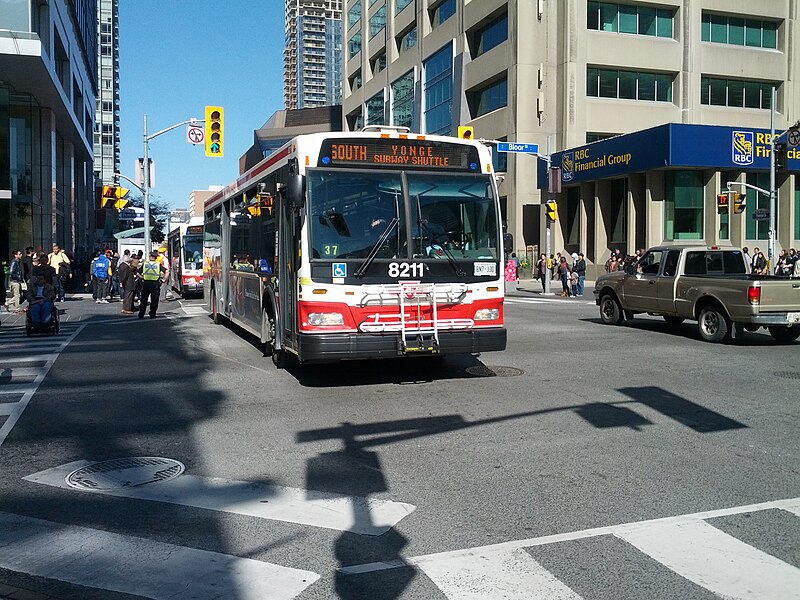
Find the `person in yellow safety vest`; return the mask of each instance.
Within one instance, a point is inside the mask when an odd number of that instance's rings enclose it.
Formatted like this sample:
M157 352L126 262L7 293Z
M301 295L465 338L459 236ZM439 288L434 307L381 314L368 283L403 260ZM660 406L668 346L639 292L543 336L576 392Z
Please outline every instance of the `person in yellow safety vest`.
M142 320L147 309L148 301L150 302L149 318L156 318L156 314L159 302L159 295L163 274L167 271L158 259L158 252L151 251L148 260L144 261L139 270L143 280L141 299L138 316Z
M165 273L163 279L164 284L160 292L160 300L167 301L172 299L172 295L170 291L170 285L169 280L171 267L167 255L167 247L161 246L158 252L158 261L165 270Z

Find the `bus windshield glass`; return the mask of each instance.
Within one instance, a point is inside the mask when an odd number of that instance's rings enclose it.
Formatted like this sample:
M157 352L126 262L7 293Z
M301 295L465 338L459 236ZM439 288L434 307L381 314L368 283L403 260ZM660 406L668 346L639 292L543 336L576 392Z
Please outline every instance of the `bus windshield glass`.
M456 259L497 259L499 243L497 216L490 176L469 174L407 173L407 189L403 189L400 173L387 171L375 172L359 172L315 169L308 174L312 259L366 258L382 235L388 230L388 235L375 258L424 258L445 259L448 254ZM412 244L407 243L407 215L410 215ZM409 198L410 206L405 206L405 197Z
M188 270L193 269L199 269L202 267L203 245L203 236L201 235L184 236L184 268Z

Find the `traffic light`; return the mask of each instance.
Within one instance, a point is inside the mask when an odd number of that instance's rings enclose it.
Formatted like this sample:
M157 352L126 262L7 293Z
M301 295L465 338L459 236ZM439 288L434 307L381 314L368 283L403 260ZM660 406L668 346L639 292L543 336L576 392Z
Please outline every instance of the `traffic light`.
M558 216L557 209L557 201L546 201L547 214L548 220L553 222L557 221Z
M775 160L775 167L776 171L785 171L787 168L787 144L784 142L778 142L774 144Z
M718 201L718 214L722 215L723 214L729 214L729 197L728 193L722 193L718 195L717 199Z
M746 205L746 198L745 194L740 193L736 192L732 192L733 198L733 210L735 214L740 214L745 211Z
M205 106L205 155L211 157L222 157L224 153L224 111L223 107L215 106Z
M472 140L474 139L474 127L470 126L458 126L458 137L463 139Z
M116 198L116 186L106 185L102 187L101 200L101 207L104 208L106 207L109 201Z

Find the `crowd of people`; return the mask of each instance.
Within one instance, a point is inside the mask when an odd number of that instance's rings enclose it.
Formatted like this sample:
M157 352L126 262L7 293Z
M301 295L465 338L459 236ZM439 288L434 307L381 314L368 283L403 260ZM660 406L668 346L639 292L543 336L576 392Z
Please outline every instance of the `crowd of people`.
M793 248L781 250L775 261L774 269L770 270L768 266L768 262L762 251L756 246L751 254L748 247L744 247L743 251L745 259L750 269L750 273L754 275L773 275L785 277L800 278L800 252Z
M542 253L536 265L535 277L541 280L543 292L546 288L546 282L548 275L551 280L560 280L562 287L561 297L582 297L584 293L585 278L587 264L583 252L569 254L570 260L559 252L548 257L545 253Z
M82 291L90 287L94 301L98 304L105 304L118 299L122 301L121 315L138 315L141 320L149 309L150 318L156 318L160 298L167 299L167 285L161 285L169 281L169 265L165 246L145 257L142 250L133 255L130 250L125 250L122 255L111 250L96 251L89 265L77 264L57 244L53 244L52 252L35 251L33 247L26 247L24 256L20 250L13 251L8 272L8 294L5 286L0 286L0 302L6 311L20 313L27 310L36 323L45 322L52 318L55 304L65 302L67 289Z

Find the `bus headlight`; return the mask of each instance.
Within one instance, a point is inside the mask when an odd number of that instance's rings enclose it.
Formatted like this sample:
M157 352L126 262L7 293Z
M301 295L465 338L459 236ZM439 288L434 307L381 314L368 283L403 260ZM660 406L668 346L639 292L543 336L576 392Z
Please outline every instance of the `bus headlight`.
M344 316L340 313L308 313L308 324L314 326L344 326Z
M486 308L476 311L474 318L475 321L491 321L499 319L499 309L495 308L491 309Z

